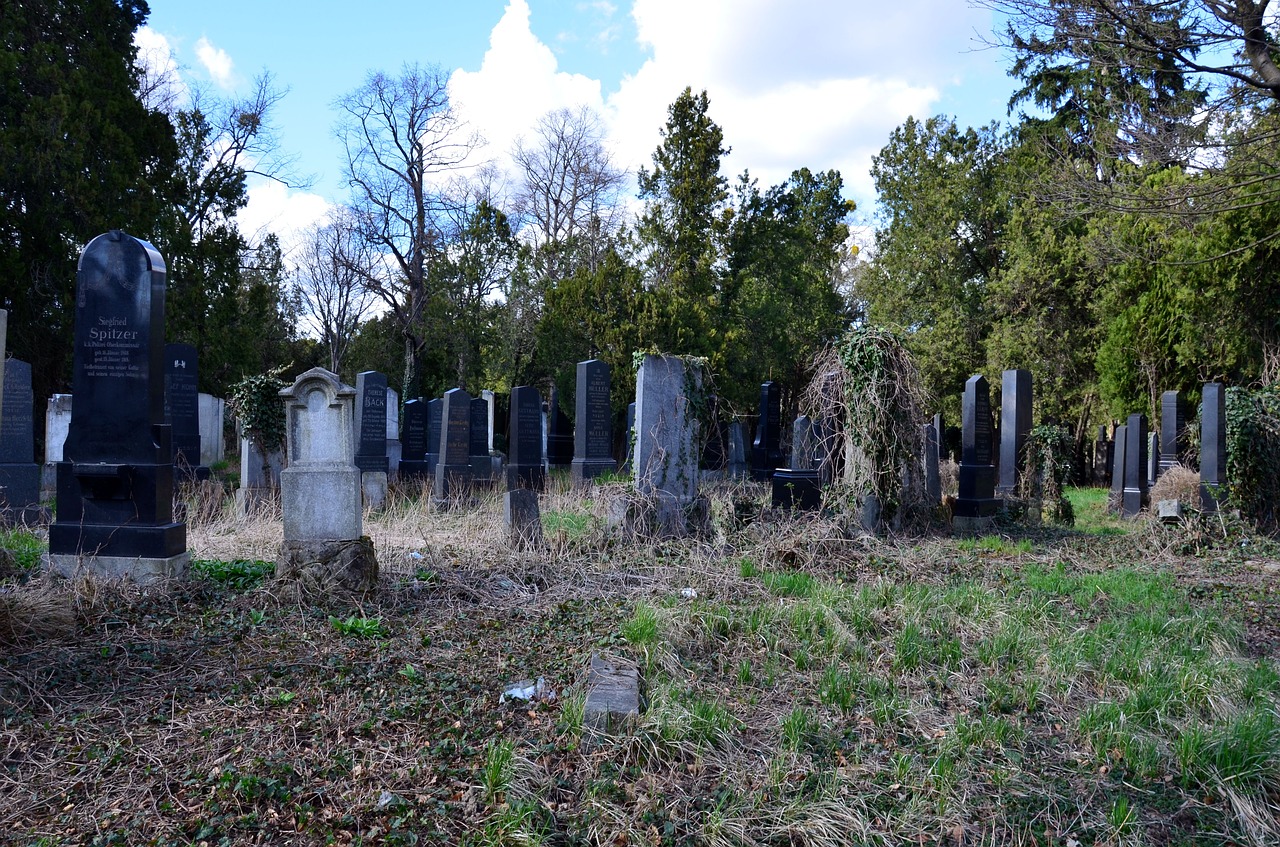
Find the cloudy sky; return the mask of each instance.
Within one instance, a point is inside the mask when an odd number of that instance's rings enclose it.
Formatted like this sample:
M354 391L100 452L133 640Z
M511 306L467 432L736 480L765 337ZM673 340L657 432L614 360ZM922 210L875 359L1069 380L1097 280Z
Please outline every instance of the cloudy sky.
M344 199L333 100L358 87L372 70L396 74L405 63L437 64L451 75L450 96L489 145L480 155L501 164L514 141L550 109L588 104L605 120L615 161L632 171L650 162L669 103L687 86L708 91L711 116L722 128L731 153L722 170L730 178L747 169L765 186L780 182L798 167L841 170L850 196L865 214L874 206L869 160L907 116L954 115L964 126L1003 120L1011 86L1002 52L983 47L993 28L992 14L960 0L648 0L416 0L369 0L358 4L313 0L301 15L297 4L227 0L214 4L151 0L152 15L138 42L153 62L172 61L185 82L222 97L246 93L256 75L267 71L287 93L274 117L281 144L313 180L306 191L257 181L241 223L252 233L268 227L286 237Z

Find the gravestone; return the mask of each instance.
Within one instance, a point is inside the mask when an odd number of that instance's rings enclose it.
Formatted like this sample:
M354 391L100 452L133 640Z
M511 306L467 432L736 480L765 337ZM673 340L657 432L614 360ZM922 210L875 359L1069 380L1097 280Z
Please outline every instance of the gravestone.
M1225 387L1222 383L1208 383L1203 386L1201 420L1200 477L1201 505L1204 512L1217 513L1227 480L1226 473L1227 450L1226 431Z
M938 505L941 501L941 484L939 467L940 453L938 446L940 441L937 428L937 422L941 416L935 416L935 423L922 425L922 437L923 449L922 470L925 494L927 502L932 506Z
M354 422L359 392L323 368L314 368L298 376L292 385L279 392L285 406L287 467L281 472L281 501L283 521L283 544L275 567L278 579L299 580L309 585L332 586L363 592L377 586L378 568L371 541L363 535L362 518L361 469L352 461L357 449Z
M173 461L179 478L188 480L209 479L209 468L201 463L201 438L199 413L198 360L196 348L190 344L170 343L164 347L164 382L165 420L171 427L173 443Z
M440 398L436 398L427 402L426 432L427 442L426 464L428 474L433 477L441 458L439 452L441 438L443 431L443 417L444 401Z
M728 470L730 478L735 479L746 478L749 473L749 467L746 460L746 449L744 428L742 422L738 420L734 420L729 423L727 440L728 448Z
M209 394L201 393L197 397L200 443L200 464L207 467L225 461L225 437L224 433L225 417L225 400Z
M953 519L958 530L969 531L981 529L1002 506L1002 500L994 496L995 470L992 464L993 454L993 435L988 381L981 375L973 375L966 383L962 403L962 439L958 497L953 510Z
M701 531L706 524L707 506L705 499L698 497L699 458L697 454L698 424L689 391L700 392L703 378L701 366L676 356L650 354L644 357L637 374L635 480L637 493L647 500L646 513L622 521L633 526L649 526L661 536L679 536Z
M513 550L522 551L535 550L544 546L544 539L540 515L537 492L527 488L513 488L504 493L504 523L507 531L508 541Z
M1159 470L1161 474L1179 464L1186 447L1186 426L1188 413L1186 404L1179 391L1167 391L1162 393L1161 402L1160 442Z
M557 389L553 384L548 403L546 458L549 467L567 467L571 465L574 455L574 435L571 423L561 408Z
M1160 437L1158 433L1151 432L1148 434L1147 455L1147 459L1145 471L1148 487L1155 484L1160 472Z
M437 448L439 458L434 477L434 500L438 508L447 508L454 501L469 497L471 489L471 468L470 461L471 405L472 397L464 389L454 388L445 393L442 401L440 442Z
M938 461L941 462L949 458L949 452L946 445L944 419L942 413L936 413L933 417L932 424L935 430L938 449Z
M1148 443L1147 420L1144 414L1131 414L1128 419L1125 438L1124 485L1122 503L1122 516L1133 517L1139 514L1147 502L1147 453Z
M387 413L387 381L385 375L375 371L366 371L357 373L354 406L354 432L355 440L354 465L361 470L361 490L364 503L374 508L379 508L385 503L389 479L389 466L386 451Z
M1027 438L1032 426L1033 389L1031 372L1020 369L1011 369L1003 372L1002 378L999 480L996 493L1002 496L1015 496L1018 490Z
M755 437L752 447L752 478L763 481L770 479L774 470L783 464L780 441L781 413L781 397L779 387L770 380L761 385L759 407L759 414Z
M545 488L545 474L543 460L542 400L537 388L530 386L519 386L512 389L509 404L508 444L509 452L506 477L507 489L526 488L540 493Z
M496 412L497 402L496 394L491 390L486 389L481 391L481 397L485 402L487 406L487 420L486 424L487 436L486 450L491 454L495 449L495 425L497 418Z
M427 458L427 404L421 397L407 402L404 407L402 433L402 454L399 473L402 479L409 480L422 479L428 477Z
M3 495L0 505L0 524L35 524L48 522L48 511L40 509L40 466L34 462L34 401L31 364L10 358L4 365L3 389L0 393L0 491Z
M489 453L489 419L490 405L482 396L471 399L469 415L469 461L473 481L487 483L491 481L493 468Z
M399 437L400 429L400 414L399 395L394 389L388 388L386 394L386 451L389 480L394 480L398 478L399 467L403 447Z
M1115 428L1111 467L1111 485L1108 504L1109 510L1117 514L1122 513L1125 482L1126 451L1128 442L1127 435L1127 425L1120 425Z
M1107 481L1107 475L1110 465L1110 445L1105 426L1098 426L1093 451L1093 463L1092 484L1098 486L1105 485Z
M164 260L153 246L117 230L94 238L83 251L78 268L72 382L75 402L64 449L64 460L57 465L57 520L50 526L48 565L64 577L86 572L105 577L129 577L142 582L183 575L188 561L185 524L173 519L174 474L171 427L164 423L164 346L166 270Z
M42 469L40 499L41 503L51 500L56 496L56 466L64 457L64 445L69 430L72 411L72 394L54 394L47 400L45 427L45 463Z
M814 436L814 422L807 416L802 415L797 417L793 423L791 459L789 465L791 470L814 470L815 441Z
M236 489L235 500L237 511L240 515L247 516L252 514L273 511L279 504L279 494L281 473L285 465L284 444L265 455L257 441L244 436L243 429L239 420L237 426L240 449L240 487Z
M593 478L617 471L617 465L612 456L613 440L613 416L610 397L611 386L609 365L605 362L595 359L578 363L576 377L574 442L574 454L571 467L571 481L580 486Z

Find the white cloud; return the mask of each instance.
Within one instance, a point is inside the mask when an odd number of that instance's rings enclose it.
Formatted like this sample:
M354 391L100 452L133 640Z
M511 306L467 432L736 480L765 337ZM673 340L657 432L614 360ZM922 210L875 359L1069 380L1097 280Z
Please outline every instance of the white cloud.
M256 243L269 233L275 233L280 240L282 250L287 259L300 242L303 231L327 215L333 207L329 201L314 193L292 191L278 182L254 178L249 183L247 205L236 216L239 229L251 243Z
M138 63L145 71L143 83L143 100L149 107L164 110L169 106L185 102L189 93L180 73L172 45L166 36L146 25L134 32L134 43L138 51Z
M489 144L482 155L503 164L515 140L532 129L539 117L554 109L586 104L602 109L601 83L586 76L559 72L554 52L531 33L529 22L530 10L526 0L511 0L502 17L491 33L489 48L478 71L456 70L450 79L450 97L455 106L472 127L480 132Z
M216 47L206 37L201 37L196 43L195 47L198 60L210 76L216 85L225 90L231 90L234 86L234 65L230 56L226 51Z

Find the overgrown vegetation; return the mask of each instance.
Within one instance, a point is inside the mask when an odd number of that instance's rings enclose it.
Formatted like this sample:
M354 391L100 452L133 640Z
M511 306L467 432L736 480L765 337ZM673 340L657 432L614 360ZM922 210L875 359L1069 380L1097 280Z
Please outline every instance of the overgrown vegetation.
M1277 510L1280 499L1280 385L1267 388L1251 391L1239 388L1228 388L1226 394L1226 418L1227 440L1226 475L1228 482L1228 501L1265 530L1280 530L1280 514Z

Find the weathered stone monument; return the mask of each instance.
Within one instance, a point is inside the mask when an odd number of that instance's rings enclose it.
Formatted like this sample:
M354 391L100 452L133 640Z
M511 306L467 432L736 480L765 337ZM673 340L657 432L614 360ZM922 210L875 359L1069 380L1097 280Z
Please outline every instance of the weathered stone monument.
M1147 420L1144 414L1131 414L1128 419L1125 436L1124 486L1122 501L1122 515L1126 517L1136 516L1147 503L1147 453L1148 443Z
M420 480L428 477L427 456L428 412L426 403L422 398L406 401L404 406L402 432L402 454L400 464L400 477L405 480Z
M772 479L772 505L776 508L811 511L821 508L821 481L819 472L814 468L814 426L810 417L801 415L795 419L792 429L791 458L788 467L775 469Z
M200 442L200 464L208 467L225 459L225 438L224 434L225 412L225 400L209 394L199 393L197 398Z
M1160 446L1159 469L1161 474L1180 463L1180 458L1186 447L1186 428L1188 413L1186 402L1178 391L1165 391L1161 397Z
M281 472L281 498L284 537L275 573L279 579L302 581L319 589L338 587L353 591L366 591L376 586L379 569L371 541L362 532L361 470L352 461L355 454L354 419L357 390L340 382L336 375L322 368L314 368L298 376L292 385L279 393L285 405L288 466Z
M797 417L793 423L790 468L794 470L813 470L815 465L815 440L814 423L808 416L802 415Z
M509 406L509 418L508 441L509 455L506 470L507 489L526 488L539 493L545 488L545 473L543 459L542 400L537 388L530 386L519 386L512 389Z
M749 468L746 458L746 445L744 427L741 421L734 420L729 423L727 439L728 448L728 470L730 478L736 479L745 478L749 473Z
M1148 487L1155 484L1160 472L1159 458L1160 454L1160 435L1155 432L1149 432L1148 436L1146 453L1147 457L1145 471Z
M1110 454L1111 446L1107 434L1105 426L1099 425L1097 431L1093 447L1092 468L1092 484L1098 486L1105 485L1107 481L1107 475L1110 465Z
M942 413L936 413L933 417L932 424L935 431L938 450L938 461L941 462L949 458L949 452L946 445L944 419Z
M471 490L470 437L471 425L471 395L463 389L455 387L444 394L441 415L442 427L440 439L437 449L439 458L434 477L433 499L438 508L445 508L452 505L452 501L470 497Z
M607 363L594 359L577 363L575 406L574 455L571 466L571 479L575 485L581 485L596 477L617 471L617 464L612 456L613 442L613 416L610 395L611 390L610 369Z
M646 501L640 506L646 513L624 518L623 523L634 529L643 526L662 536L680 536L703 531L708 515L706 500L698 496L699 460L697 453L698 423L689 390L700 392L703 378L700 366L677 356L663 355L645 355L637 374L635 480L636 490Z
M726 430L720 414L721 403L719 397L712 395L707 400L705 427L702 434L703 438L700 467L704 473L704 478L715 479L723 477L727 464L727 451Z
M199 413L198 360L196 348L190 344L170 343L164 347L164 385L165 421L171 426L173 441L173 460L178 478L186 480L209 479L209 468L201 463L201 439Z
M759 407L759 414L755 438L752 445L751 468L752 477L759 481L770 480L775 469L783 465L783 457L781 451L781 397L779 387L770 380L761 385Z
M632 471L635 434L635 405L634 401L628 404L626 412L626 426L623 451L625 458L621 469L624 474L631 475Z
M1111 486L1109 496L1109 507L1115 514L1121 514L1123 510L1123 501L1125 482L1125 468L1127 456L1127 424L1115 427L1113 448L1111 452Z
M244 436L241 431L240 444L240 484L235 493L236 508L239 514L247 515L273 509L278 503L281 474L284 467L284 454L282 449L273 449L266 454L256 440Z
M0 525L29 524L46 523L49 518L48 512L40 508L40 484L41 470L34 460L34 397L32 387L32 372L30 364L16 359L10 359L4 365L3 386L0 398Z
M84 250L78 267L72 386L76 400L64 449L64 460L57 465L57 520L50 526L48 566L65 577L84 572L146 581L183 575L188 561L185 524L173 519L174 474L171 429L164 421L164 346L166 265L153 246L117 230L94 238Z
M940 457L939 443L940 439L937 428L937 422L941 416L935 416L935 423L922 424L922 440L923 446L922 469L924 488L927 501L930 505L935 506L941 502L941 485L939 465Z
M387 413L387 383L385 375L374 370L357 373L355 391L355 430L356 442L353 462L361 472L361 490L364 502L375 509L385 504L389 479L389 466L386 451Z
M1031 373L1020 368L1003 371L1002 379L999 483L996 488L996 494L1004 497L1015 496L1018 490L1027 438L1032 426L1033 386Z
M403 446L400 440L400 412L399 393L389 387L386 392L385 406L386 410L386 451L389 480L397 480Z
M490 483L493 467L489 453L489 404L484 397L476 397L471 400L469 410L469 461L473 483Z
M436 398L426 402L426 429L427 446L426 461L428 474L433 477L441 459L439 451L441 438L443 430L443 420L444 402L442 398Z
M510 546L516 551L526 551L541 548L544 544L544 537L541 522L537 491L529 488L511 488L504 493L504 521Z
M546 459L549 467L569 467L573 461L574 437L571 423L561 407L557 389L553 384L548 402Z
M982 529L1002 506L1002 500L994 495L995 470L992 465L993 439L989 386L985 376L973 375L966 383L962 403L962 441L958 497L953 510L953 526L962 531L974 531Z
M1201 420L1200 485L1202 510L1208 513L1216 513L1225 494L1227 453L1226 430L1225 386L1221 383L1208 383L1203 386Z
M69 429L72 410L72 394L53 394L47 402L45 426L45 463L42 469L40 501L45 502L56 497L56 465L63 460L64 446Z

